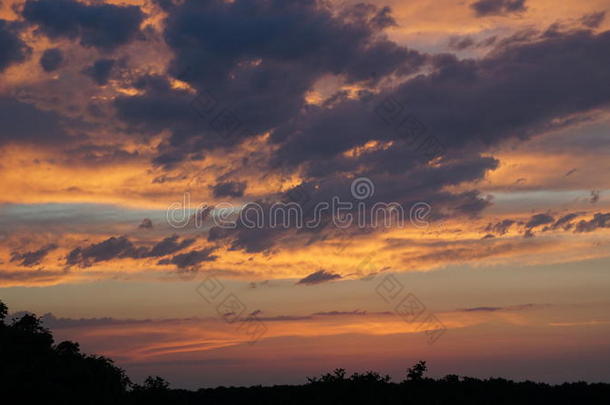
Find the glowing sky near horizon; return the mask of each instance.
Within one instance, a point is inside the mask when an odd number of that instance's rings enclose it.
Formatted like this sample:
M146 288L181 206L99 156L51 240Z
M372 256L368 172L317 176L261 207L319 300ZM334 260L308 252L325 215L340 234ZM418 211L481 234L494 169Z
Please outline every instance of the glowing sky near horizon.
M344 1L255 0L161 1L4 0L0 2L0 264L0 297L14 313L30 310L42 316L58 338L80 341L84 350L110 356L136 380L160 374L177 387L295 383L338 366L353 371L373 369L400 379L406 368L421 359L428 361L432 375L454 374L561 382L567 380L610 381L610 159L610 1L490 0ZM396 202L406 209L425 202L431 212L402 226L304 230L295 228L219 229L212 213L197 227L192 216L202 207L234 206L236 211L254 202L266 208L295 190L306 190L312 203L355 199L351 185L363 177L375 186L362 203ZM383 100L398 100L443 147L443 154L432 159L413 149L401 134L377 116ZM200 295L201 282L211 276L244 305L242 317L253 316L265 329L253 345L241 319L230 324ZM409 323L380 289L392 278L425 306L425 315ZM218 111L231 111L233 121L224 126L192 105L202 95L212 95ZM420 320L432 313L446 330L432 345ZM168 224L168 206L191 220L185 227Z

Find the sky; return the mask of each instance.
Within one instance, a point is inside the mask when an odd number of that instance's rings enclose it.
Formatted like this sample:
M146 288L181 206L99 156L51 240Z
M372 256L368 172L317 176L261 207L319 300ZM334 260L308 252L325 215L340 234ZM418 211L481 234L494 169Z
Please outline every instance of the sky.
M610 380L610 72L610 0L487 0L341 1L287 0L0 0L0 287L0 297L16 317L25 311L38 314L59 340L78 340L83 351L110 356L137 383L149 375L164 376L174 387L195 388L221 385L294 384L341 366L350 372L376 370L400 381L410 365L426 359L432 376L452 374L550 382Z

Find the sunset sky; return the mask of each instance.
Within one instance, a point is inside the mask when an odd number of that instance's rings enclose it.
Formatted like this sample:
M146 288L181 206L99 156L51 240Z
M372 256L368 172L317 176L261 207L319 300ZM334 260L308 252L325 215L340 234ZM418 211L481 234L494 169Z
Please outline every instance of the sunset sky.
M58 340L77 340L85 352L109 355L135 381L158 374L177 387L297 383L340 366L351 372L373 369L401 380L407 367L426 359L432 376L451 374L544 381L610 381L610 0L371 0L367 2L329 0L0 0L0 287L0 297L15 314L27 311L41 315ZM272 226L268 209L278 202L298 204L306 213L335 199L352 204L351 215L359 219L356 207L365 208L365 223L340 228L326 210L318 227ZM385 226L373 223L372 206L392 203L402 207L406 221ZM256 204L264 213L261 226L252 227L234 218Z

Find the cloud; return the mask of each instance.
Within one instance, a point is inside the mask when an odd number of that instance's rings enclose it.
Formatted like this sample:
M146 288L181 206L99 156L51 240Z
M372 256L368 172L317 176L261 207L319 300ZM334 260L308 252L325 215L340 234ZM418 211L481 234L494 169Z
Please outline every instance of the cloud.
M426 201L447 216L477 215L491 203L475 189L451 193L451 186L476 182L498 167L498 160L488 155L489 149L510 139L525 139L570 124L570 117L608 106L610 95L598 85L610 81L610 62L603 51L610 46L610 34L585 31L558 31L551 36L533 31L497 44L495 49L479 59L459 59L451 54L425 55L387 42L378 19L390 12L363 6L337 10L334 14L321 6L291 1L279 12L267 8L272 2L237 2L210 1L203 3L188 1L171 9L163 37L175 53L168 72L189 83L199 94L199 103L215 107L213 114L202 117L187 106L192 97L184 90L173 88L165 76L145 76L137 83L139 95L118 97L115 102L119 115L133 130L157 134L169 129L171 137L160 145L154 162L167 168L189 160L200 160L211 149L234 146L253 134L270 131L271 159L265 163L269 172L292 171L302 174L304 188L320 187L311 194L312 202L329 201L333 195L350 198L348 175L368 177L375 183L377 192L368 202L395 201L407 208L417 201ZM423 65L429 69L394 86L381 88L379 94L363 91L350 95L340 91L318 105L305 105L305 95L319 78L329 74L342 76L346 84L363 82L374 86L381 78L401 75L403 68L416 73ZM249 252L268 251L293 229L238 229L232 230L212 229L207 237L211 241L227 240L231 249L243 249ZM421 131L443 145L445 151L438 164L429 165L430 157L413 147L415 140L379 114L379 106L388 101L421 125ZM357 61L374 50L382 54L386 69L373 68L378 79L367 78ZM210 125L229 106L232 113L226 120L243 124L232 136L224 136ZM307 41L294 33L301 22L309 24ZM282 30L282 42L261 27L263 20L275 30ZM221 39L238 35L242 40L228 46ZM317 46L321 37L328 38L324 47ZM283 99L279 108L272 100ZM300 21L296 26L285 21ZM292 80L284 80L288 71ZM392 55L404 55L394 60Z
M427 75L420 75L405 82L397 88L365 102L346 100L330 109L313 109L298 122L302 125L277 129L273 134L273 139L280 143L277 153L281 163L299 164L309 161L321 166L319 172L333 168L348 171L359 165L368 164L374 168L405 171L418 162L416 153L409 153L409 143L414 140L407 130L394 130L393 125L398 125L398 116L412 116L426 127L421 131L433 135L445 147L447 159L462 152L471 159L473 154L509 138L525 139L533 135L553 128L561 117L608 105L610 96L599 88L599 84L610 80L610 59L601 51L610 45L610 31L599 34L578 31L562 33L552 38L540 37L524 43L500 46L493 52L478 60L468 59L460 60L448 54L433 57L435 70ZM345 158L342 154L354 147L376 139L380 141L395 141L392 147L362 155L355 159ZM397 117L385 114L385 121L371 111L389 97ZM526 96L535 98L537 108L532 109L530 104L522 102ZM572 49L580 49L583 55L575 55ZM320 160L331 159L332 166Z
M64 161L68 164L74 164L78 165L82 164L99 165L108 165L114 163L124 163L128 161L137 159L140 156L138 151L128 151L124 149L122 145L113 144L108 145L83 144L76 147L65 149L63 156Z
M298 281L297 284L308 285L313 285L322 283L342 278L339 274L335 274L324 270L320 270L313 273Z
M360 4L331 10L323 2L292 0L238 0L230 2L212 0L208 1L186 1L171 8L164 33L165 40L175 55L170 66L170 73L193 86L210 111L209 117L195 119L196 113L185 107L192 97L177 101L182 92L162 84L160 79L151 80L143 87L145 95L118 98L116 104L122 120L153 132L172 129L170 141L161 147L157 163L164 164L186 160L194 149L201 151L237 144L246 137L265 132L293 119L306 104L305 96L317 80L327 75L342 75L347 82L376 82L390 74L405 75L423 64L423 56L396 44L381 34L384 28L393 24L389 9ZM229 134L225 132L222 122L241 127ZM218 124L217 129L210 128L210 121Z
M591 232L597 229L604 228L610 228L610 213L596 213L592 219L588 221L582 219L576 226L575 232L580 233L587 232Z
M565 177L567 177L573 174L578 171L578 169L574 168L572 169L567 172L566 171Z
M581 215L583 214L581 213L571 213L565 215L557 220L549 229L553 229L562 228L563 230L567 230L572 229L573 225L571 221Z
M466 49L475 45L475 41L469 36L460 37L458 36L453 36L449 38L449 40L448 45L450 49L460 51Z
M42 110L31 104L25 103L9 97L0 97L0 122L4 122L0 129L0 144L11 143L32 143L50 145L56 145L62 142L67 142L70 138L63 128L61 116L54 112Z
M479 0L469 5L475 12L478 17L493 15L505 15L511 13L526 11L525 0Z
M525 225L526 228L530 229L534 228L538 226L549 224L554 222L554 218L551 215L542 213L540 214L536 214L531 217L527 222Z
M46 246L34 251L30 251L21 253L17 252L11 252L11 262L20 262L20 266L31 267L40 264L41 260L44 259L49 252L56 249L58 246L55 244L50 244Z
M213 193L214 197L242 197L248 184L245 182L240 182L230 181L228 182L219 183L213 186Z
M590 193L590 201L588 201L592 204L594 204L598 202L600 197L600 191L598 190L592 190Z
M115 237L111 237L101 242L93 244L83 248L78 247L69 252L66 258L66 265L79 265L86 268L94 263L116 259L127 258L137 259L162 257L182 250L192 245L196 239L185 239L180 242L177 234L163 239L154 245L149 249L143 246L137 247L126 236ZM200 256L194 255L193 260Z
M166 259L159 261L159 264L173 264L182 269L195 266L203 262L211 262L216 260L219 257L211 254L216 250L216 248L211 247L198 250L194 250L186 253L180 254L174 256L170 259Z
M151 229L153 228L153 224L151 220L148 218L144 218L141 223L138 227L140 229Z
M145 253L143 257L159 257L171 254L186 248L192 245L195 241L195 239L186 239L179 241L178 235L173 235L166 238L154 245L149 252Z
M486 312L509 311L518 311L534 309L535 308L548 306L546 305L542 305L538 304L528 303L529 304L524 304L509 306L498 306L500 307L493 306L489 306L473 307L461 309L457 310L460 312Z
M89 66L83 70L83 74L88 76L97 84L101 86L107 84L109 78L116 61L113 59L100 59L95 61L93 65Z
M18 31L13 23L0 19L0 73L13 64L25 61L32 49L29 47L19 38Z
M72 0L26 0L22 13L25 20L38 26L38 31L53 39L61 38L80 39L80 44L85 47L94 47L100 50L109 51L128 42L135 37L143 20L144 15L138 6L119 6L108 4L94 4L88 5Z
M591 13L583 16L580 21L582 22L582 24L590 28L598 28L604 20L606 15L606 11L601 11L599 12Z
M499 311L503 309L503 307L474 307L470 308L461 309L458 311L465 312L492 312Z
M98 262L111 260L117 258L132 258L141 257L145 252L147 248L136 248L133 243L123 236L119 237L112 237L102 242L90 245L84 248L78 247L74 249L66 256L66 265L74 265L78 264L82 267L87 267L94 263Z
M71 318L58 317L51 313L46 313L40 317L45 327L55 330L55 329L74 328L84 328L99 327L132 324L150 323L154 321L146 319L139 320L135 319L118 319L109 317L97 318L81 318L77 319ZM13 314L14 317L19 314Z
M352 315L363 316L367 315L367 311L354 310L352 311L333 311L317 312L312 314L312 315L317 316L350 316Z
M57 70L63 61L63 55L62 51L58 48L52 48L44 51L44 52L39 61L41 66L45 72L51 72Z
M51 283L55 282L68 274L67 270L56 271L41 269L30 271L26 271L20 270L16 271L0 270L0 281L2 281L4 286L16 285L21 286L32 283Z
M491 223L486 226L485 231L488 232L492 232L497 234L502 235L506 234L508 232L512 225L516 223L516 221L510 219L506 219L494 224Z

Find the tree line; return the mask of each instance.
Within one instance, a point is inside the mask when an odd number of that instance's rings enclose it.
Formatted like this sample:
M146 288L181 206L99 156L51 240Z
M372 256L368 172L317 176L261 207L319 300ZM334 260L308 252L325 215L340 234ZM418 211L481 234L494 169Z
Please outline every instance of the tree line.
M195 391L171 388L169 383L160 377L148 377L143 384L134 384L123 370L106 357L81 353L78 342L64 341L56 344L52 334L37 316L29 313L7 321L8 307L0 300L0 395L6 399L3 403L80 405L85 404L148 404L185 404L350 404L495 404L610 404L610 384L600 383L592 384L584 382L551 385L529 381L517 382L499 378L480 379L450 375L438 379L426 378L427 362L421 361L407 369L403 381L392 382L390 376L371 371L347 375L345 370L340 368L318 377L309 377L303 385L290 385L202 388Z

